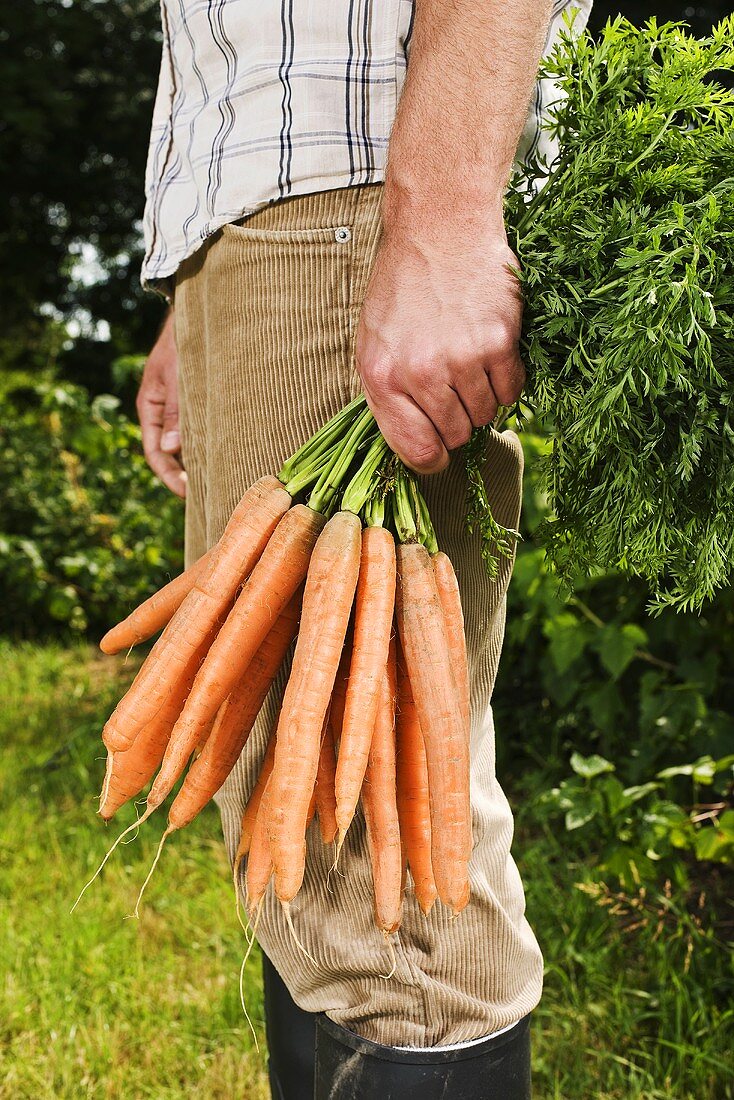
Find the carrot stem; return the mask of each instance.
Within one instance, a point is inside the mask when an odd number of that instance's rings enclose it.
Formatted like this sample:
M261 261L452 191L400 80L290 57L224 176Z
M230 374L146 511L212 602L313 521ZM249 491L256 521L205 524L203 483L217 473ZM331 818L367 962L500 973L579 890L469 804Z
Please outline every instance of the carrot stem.
M308 501L309 507L318 512L324 513L334 501L337 493L361 445L377 432L376 423L370 409L365 409L357 418L333 459L328 463L321 475Z
M283 465L277 476L280 481L286 484L302 469L310 465L321 456L334 444L338 443L344 436L346 427L354 421L364 408L366 401L364 395L360 395L346 406L303 444Z
M359 515L379 488L381 469L390 452L386 442L380 433L373 441L362 464L345 489L341 503L342 510L351 511Z

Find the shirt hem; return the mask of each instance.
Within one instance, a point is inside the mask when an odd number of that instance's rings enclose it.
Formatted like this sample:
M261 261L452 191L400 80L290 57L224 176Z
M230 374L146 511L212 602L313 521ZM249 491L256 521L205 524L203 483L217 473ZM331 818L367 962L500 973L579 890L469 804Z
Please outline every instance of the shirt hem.
M169 300L172 296L173 280L181 264L191 257L217 232L224 226L253 215L271 204L291 198L348 187L355 187L384 182L384 166L374 166L364 180L354 181L346 173L335 176L317 176L293 185L286 196L273 195L245 205L240 209L214 219L209 226L205 235L193 242L167 263L158 268L146 258L142 266L140 282L144 290L159 293Z

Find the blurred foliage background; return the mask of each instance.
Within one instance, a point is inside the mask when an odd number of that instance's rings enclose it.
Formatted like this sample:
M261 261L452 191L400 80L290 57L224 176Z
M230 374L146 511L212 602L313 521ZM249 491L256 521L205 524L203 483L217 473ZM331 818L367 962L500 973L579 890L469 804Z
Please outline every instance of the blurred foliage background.
M528 886L530 915L546 948L548 993L537 1024L550 1039L537 1055L544 1096L733 1097L731 1045L734 1020L732 865L734 861L734 598L729 590L699 616L666 614L649 618L644 587L611 574L579 581L571 595L560 592L534 536L545 511L535 476L548 446L542 432L532 429L523 436L528 466L522 542L509 599L507 640L494 702L499 736L498 772L518 812L518 854ZM181 567L183 509L146 470L133 413L137 380L163 314L163 303L138 287L144 164L160 51L158 0L27 0L7 7L0 31L4 100L0 188L5 214L0 229L0 633L6 636L3 664L21 683L8 729L18 727L34 661L58 684L107 625ZM592 29L620 12L637 23L649 17L684 20L702 35L732 4L609 3L596 1ZM53 772L51 798L87 782L95 760L72 749L66 787ZM599 1059L608 1054L606 1086L584 1047L573 1049L581 1032ZM4 1092L0 1073L0 1096L47 1095L18 1085ZM72 703L60 726L76 746ZM109 706L113 693L107 681L94 706ZM64 1084L48 1095L83 1095Z

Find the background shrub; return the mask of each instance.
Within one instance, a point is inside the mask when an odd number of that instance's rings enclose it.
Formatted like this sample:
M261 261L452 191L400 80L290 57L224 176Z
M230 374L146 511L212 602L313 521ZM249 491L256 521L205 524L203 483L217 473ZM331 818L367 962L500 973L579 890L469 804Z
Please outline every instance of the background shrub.
M118 398L108 394L91 398L86 390L67 382L45 381L12 388L3 395L4 414L0 434L0 633L26 636L62 632L98 634L182 568L182 505L154 477L143 460L138 427L120 412Z

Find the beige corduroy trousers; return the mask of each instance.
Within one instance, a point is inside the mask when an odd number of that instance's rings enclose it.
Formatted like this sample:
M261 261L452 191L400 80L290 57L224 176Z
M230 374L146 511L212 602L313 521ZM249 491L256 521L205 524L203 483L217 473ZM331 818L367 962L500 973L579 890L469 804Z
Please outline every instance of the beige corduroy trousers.
M536 1005L541 991L543 960L524 913L524 893L510 850L513 828L511 811L495 776L495 738L490 700L500 654L511 563L503 560L497 580L488 580L475 542L463 529L464 480L460 464L453 462L446 472L423 481L440 546L451 556L460 582L466 622L472 693L471 776L474 846L470 867L471 902L456 920L438 902L428 918L422 915L408 884L401 930L393 939L397 964L390 978L391 957L373 919L371 876L361 812L351 826L337 872L329 875L334 853L322 845L316 826L309 830L305 881L291 908L298 935L311 958L298 949L269 888L256 936L302 1009L320 1013L378 1043L419 1047L452 1044L483 1037L519 1020ZM175 328L179 359L183 453L188 476L186 511L187 558L191 562L217 540L242 493L260 475L276 472L290 453L360 390L353 362L354 334L380 232L380 184L323 192L280 202L216 234L178 271L175 293ZM230 857L237 846L242 812L257 774L285 680L281 673L234 771L217 796ZM516 435L505 432L493 435L486 462L486 480L496 517L515 527L521 499L522 455Z

